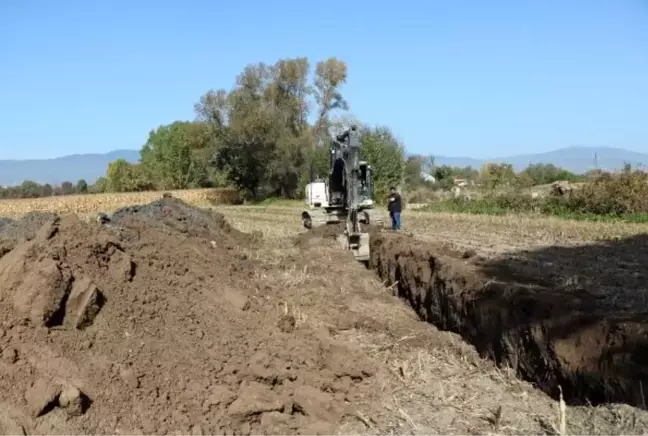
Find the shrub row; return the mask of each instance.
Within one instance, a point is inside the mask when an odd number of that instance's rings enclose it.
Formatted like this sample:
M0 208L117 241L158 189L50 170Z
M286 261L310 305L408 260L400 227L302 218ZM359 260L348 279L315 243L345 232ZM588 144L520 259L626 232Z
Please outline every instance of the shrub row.
M595 179L584 183L579 186L561 193L554 192L548 195L534 198L530 193L510 192L501 194L487 193L475 200L464 196L430 203L428 209L461 212L497 214L514 213L535 213L549 215L597 218L620 218L644 221L648 219L648 172L627 169L618 174L603 173Z

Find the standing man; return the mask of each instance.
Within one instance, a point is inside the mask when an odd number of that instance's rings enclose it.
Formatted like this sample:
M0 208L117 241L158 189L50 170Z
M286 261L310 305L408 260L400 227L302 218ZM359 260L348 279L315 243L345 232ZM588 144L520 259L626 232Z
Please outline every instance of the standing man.
M395 187L391 187L390 190L389 200L388 207L392 221L392 230L397 231L401 228L400 218L402 207L400 194L397 192Z

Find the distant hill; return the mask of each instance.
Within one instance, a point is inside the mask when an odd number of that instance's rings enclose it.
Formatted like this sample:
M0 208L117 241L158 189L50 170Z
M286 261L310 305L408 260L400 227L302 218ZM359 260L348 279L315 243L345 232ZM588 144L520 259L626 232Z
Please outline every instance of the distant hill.
M471 166L477 169L485 162L498 162L512 164L516 171L522 170L530 164L539 163L553 164L576 173L583 173L595 167L595 154L597 158L598 169L609 170L621 169L625 163L631 163L633 167L641 165L648 167L648 153L640 153L617 148L605 147L580 147L574 146L537 154L528 154L488 159L477 159L466 157L435 156L435 165L448 165L462 167Z
M84 179L90 184L100 177L105 175L108 165L112 161L121 158L134 163L139 160L139 150L116 150L105 154L79 154L50 159L8 160L0 160L0 185L4 186L21 184L24 180L30 180L40 183L60 184L66 180L76 184L79 179Z
M59 184L64 181L76 182L81 178L92 184L97 178L105 175L109 162L121 158L134 163L139 160L139 150L116 150L105 154L79 154L50 159L16 160L0 160L0 185L18 185L25 180L31 180L41 183ZM648 166L648 153L639 153L621 149L606 147L569 147L544 153L519 155L485 160L466 157L435 156L435 164L440 165L447 165L463 167L470 166L478 169L484 162L503 162L512 164L516 170L522 170L531 163L550 163L577 173L582 173L594 167L594 154L598 156L598 168L612 170L622 168L626 161L634 166L643 165Z

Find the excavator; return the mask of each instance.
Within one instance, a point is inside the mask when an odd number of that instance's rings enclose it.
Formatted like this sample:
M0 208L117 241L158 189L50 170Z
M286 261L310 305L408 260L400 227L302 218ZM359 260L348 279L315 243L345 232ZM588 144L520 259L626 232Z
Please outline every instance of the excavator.
M360 160L360 134L356 126L352 126L340 134L335 136L330 145L330 165L328 177L324 182L311 183L306 189L306 193L308 208L302 211L302 221L304 228L309 229L322 225L345 223L344 233L337 236L337 240L344 249L351 250L356 260L362 262L368 262L370 257L369 238L369 233L363 230L363 225L383 225L383 217L375 208L373 196L372 169L369 163ZM320 199L321 195L311 195L317 188L324 193L325 199Z

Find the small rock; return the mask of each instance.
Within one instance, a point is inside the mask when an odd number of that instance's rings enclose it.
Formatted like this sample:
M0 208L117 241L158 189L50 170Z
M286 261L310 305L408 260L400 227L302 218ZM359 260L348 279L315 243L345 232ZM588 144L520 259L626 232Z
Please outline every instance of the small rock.
M66 386L62 391L59 396L59 406L63 408L69 415L74 416L79 416L83 414L83 395L79 389L73 386Z
M39 379L26 390L25 399L32 417L38 417L46 413L55 407L59 396L61 392L61 387L53 384L47 380L43 379Z
M290 315L285 315L280 318L278 323L278 327L282 332L286 333L290 333L294 331L295 329L296 324L296 320L294 316Z

